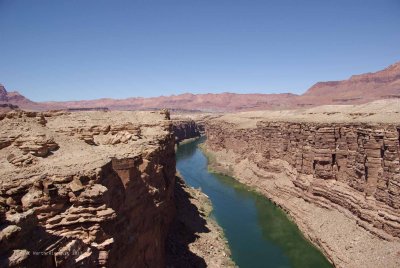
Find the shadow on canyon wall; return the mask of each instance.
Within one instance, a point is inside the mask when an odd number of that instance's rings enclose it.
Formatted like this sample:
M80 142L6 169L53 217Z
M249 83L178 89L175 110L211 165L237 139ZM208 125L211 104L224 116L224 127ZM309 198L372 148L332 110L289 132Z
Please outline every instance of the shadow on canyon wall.
M190 196L184 189L185 185L182 179L176 176L175 192L176 216L172 224L166 243L166 257L167 267L207 267L205 260L189 250L189 244L195 241L198 237L197 233L201 233L210 232L206 225L206 221L200 216L202 215L195 205L190 202Z

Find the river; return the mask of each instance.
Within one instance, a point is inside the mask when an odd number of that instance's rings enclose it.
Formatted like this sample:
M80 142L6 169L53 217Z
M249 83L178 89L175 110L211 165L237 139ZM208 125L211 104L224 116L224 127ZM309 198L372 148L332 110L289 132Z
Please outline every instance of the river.
M289 267L304 268L312 267L321 268L332 266L318 249L305 239L297 227L287 216L284 212L265 197L230 177L209 172L207 158L198 147L199 143L204 142L204 138L178 146L176 155L177 159L177 168L187 184L192 187L199 188L210 198L213 206L213 211L211 215L223 229L231 251L233 261L241 268L247 267L252 268L262 267L279 268Z

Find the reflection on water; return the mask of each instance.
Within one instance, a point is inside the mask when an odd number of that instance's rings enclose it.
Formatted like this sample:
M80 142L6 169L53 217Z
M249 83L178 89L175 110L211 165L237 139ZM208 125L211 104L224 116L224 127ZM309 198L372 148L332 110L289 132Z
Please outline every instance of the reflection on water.
M333 267L319 251L303 238L296 225L289 220L284 212L263 196L250 190L249 188L230 177L208 172L207 165L207 159L197 146L204 139L200 139L191 143L180 145L177 151L177 168L189 185L200 189L209 196L214 208L212 215L223 229L232 253L232 259L241 267L329 267Z

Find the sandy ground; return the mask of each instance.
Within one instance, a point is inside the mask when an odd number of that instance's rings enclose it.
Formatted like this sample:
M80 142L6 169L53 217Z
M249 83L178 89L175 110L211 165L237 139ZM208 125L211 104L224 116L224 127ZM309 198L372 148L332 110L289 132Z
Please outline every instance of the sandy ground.
M361 105L328 105L305 109L290 110L270 111L257 111L225 114L220 117L221 120L235 124L237 128L255 128L258 121L300 122L340 123L344 122L387 123L400 123L400 100L381 100Z

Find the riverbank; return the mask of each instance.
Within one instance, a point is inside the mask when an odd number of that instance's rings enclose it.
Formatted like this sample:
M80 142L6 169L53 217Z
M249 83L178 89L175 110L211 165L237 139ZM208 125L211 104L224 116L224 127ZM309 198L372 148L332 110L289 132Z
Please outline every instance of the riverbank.
M222 267L236 267L230 257L231 254L222 229L210 216L212 209L212 204L206 195L197 189L187 186L181 177L177 175L175 190L176 215L167 240L167 267L209 267L213 268Z
M225 150L213 151L204 143L201 148L208 158L210 170L236 178L240 182L250 187L268 198L284 210L297 225L306 238L310 241L337 267L399 267L400 261L398 257L400 253L399 241L395 240L384 240L366 231L350 213L339 207L328 207L322 203L312 203L301 195L291 180L294 172L287 162L276 159L273 164L278 169L267 172L241 155L237 154L231 150Z
M240 267L261 268L266 266L274 268L330 267L330 264L318 249L317 249L303 237L296 225L291 221L283 211L264 196L253 191L247 186L238 182L231 177L219 175L208 171L208 162L206 156L198 147L205 139L200 140L180 146L177 151L177 168L184 178L187 184L199 189L209 197L213 206L212 216L223 229L232 254L231 259Z

